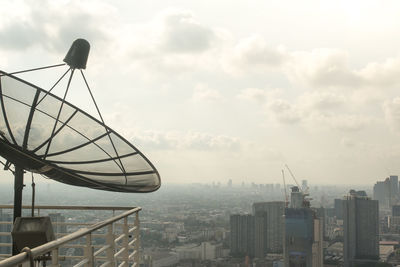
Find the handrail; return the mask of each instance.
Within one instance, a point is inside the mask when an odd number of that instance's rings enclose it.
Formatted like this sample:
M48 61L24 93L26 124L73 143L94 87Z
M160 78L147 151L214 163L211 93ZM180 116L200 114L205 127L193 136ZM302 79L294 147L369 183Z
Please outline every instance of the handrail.
M133 208L131 207L110 206L63 206L43 205L35 205L36 210L40 209L61 210L112 210L130 210ZM12 209L15 207L12 205L0 205L0 209ZM24 205L23 204L22 209L31 209L32 207L33 206Z
M119 215L113 217L101 222L96 223L89 227L80 229L75 232L60 238L37 247L31 249L31 253L33 257L36 257L52 251L53 250L69 242L77 239L87 235L97 230L120 220L128 216L138 212L143 209L140 207L136 207L129 210ZM6 259L0 262L0 267L15 266L29 260L28 252L23 252L21 253ZM51 207L55 209L56 206L45 206L47 207ZM0 205L0 208L6 206L8 205ZM60 210L60 205L56 207ZM39 208L39 206L36 207Z

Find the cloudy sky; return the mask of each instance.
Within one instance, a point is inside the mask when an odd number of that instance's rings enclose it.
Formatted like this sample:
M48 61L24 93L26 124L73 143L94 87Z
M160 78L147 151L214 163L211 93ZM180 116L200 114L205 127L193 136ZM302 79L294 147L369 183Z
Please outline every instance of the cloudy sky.
M61 63L73 40L84 37L92 44L86 75L108 125L120 133L140 149L158 168L163 182L206 183L214 181L224 183L229 179L238 184L242 182L271 183L281 182L281 169L287 163L298 179L307 179L314 184L370 184L391 174L400 174L400 3L396 1L278 1L252 0L110 1L2 1L0 12L0 69L10 72L40 66ZM91 112L89 95L80 88L78 78L67 100ZM52 76L40 72L23 77L47 89L57 78L57 73Z

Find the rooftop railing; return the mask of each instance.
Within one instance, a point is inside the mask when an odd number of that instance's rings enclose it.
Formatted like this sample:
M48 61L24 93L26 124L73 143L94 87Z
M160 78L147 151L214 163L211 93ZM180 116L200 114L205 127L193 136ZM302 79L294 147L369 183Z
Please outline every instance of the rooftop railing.
M140 232L139 215L140 207L133 208L125 207L101 207L79 206L35 206L38 215L44 210L77 210L89 212L90 211L108 211L112 212L112 217L95 223L91 223L87 221L80 222L74 221L56 221L52 223L56 233L56 240L50 242L13 256L1 254L1 257L8 257L0 262L0 267L16 266L25 263L25 265L33 260L46 260L51 263L50 266L72 266L76 267L83 266L139 266L139 259ZM14 206L6 205L0 205L0 209L12 209ZM10 247L11 243L0 243L0 247ZM77 231L68 234L67 227L69 227ZM6 236L11 234L9 232L0 232L0 236ZM12 221L4 222L3 220L2 225L11 225ZM30 209L30 206L24 206L23 209ZM116 212L123 212L117 215Z

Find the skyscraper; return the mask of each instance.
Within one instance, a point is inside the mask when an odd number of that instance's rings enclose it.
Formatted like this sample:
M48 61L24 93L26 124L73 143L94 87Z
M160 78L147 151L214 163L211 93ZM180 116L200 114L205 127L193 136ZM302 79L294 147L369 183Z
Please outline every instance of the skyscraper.
M285 215L285 248L284 252L285 266L288 267L297 266L312 267L312 253L313 233L314 235L313 226L313 211L308 208L286 208Z
M389 208L390 194L390 184L388 179L384 181L377 181L373 189L373 199L379 201L379 206L382 208Z
M298 187L292 187L290 207L285 209L284 259L285 267L292 267L296 266L307 267L323 267L323 238L322 229L323 225L322 220L316 217L316 212L310 208L310 203L305 197L307 195L300 191Z
M400 205L393 205L392 208L392 216L390 220L390 231L392 231L394 233L399 233L400 231Z
M257 258L264 258L267 252L267 236L268 223L267 225L268 219L267 221L268 216L266 212L258 212L254 217L254 239L255 243L254 246L254 256Z
M342 220L343 218L343 199L334 199L334 206L336 219Z
M231 254L236 255L240 255L242 256L247 255L253 257L255 253L255 225L254 220L255 222L254 216L248 214L246 215L230 215L230 233Z
M283 249L284 220L284 213L285 203L282 201L273 201L269 202L259 202L253 204L253 215L257 216L266 213L266 234L262 237L266 239L266 252L273 253L282 253Z
M398 176L392 175L389 178L390 182L390 186L391 206L395 204L397 204L397 202L399 199L399 185Z
M396 216L396 217L400 216L400 205L393 205L392 208L392 216Z
M399 189L399 185L398 176L394 175L391 175L383 181L377 181L373 189L373 199L379 201L379 206L381 209L385 209L387 210L398 203L400 199Z
M379 215L378 200L371 200L364 191L357 191L351 190L349 195L345 197L343 202L344 222L344 263L345 267L355 266L358 262L375 261L379 259Z

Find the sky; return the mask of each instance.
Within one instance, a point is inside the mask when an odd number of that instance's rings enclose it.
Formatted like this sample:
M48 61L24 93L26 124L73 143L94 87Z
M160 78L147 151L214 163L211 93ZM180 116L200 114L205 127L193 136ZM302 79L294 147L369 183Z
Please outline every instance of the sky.
M234 184L249 183L282 183L281 169L287 164L298 180L307 179L310 184L372 184L388 176L400 174L400 21L399 17L400 5L399 1L291 1L247 0L117 1L50 1L40 0L24 1L4 0L0 12L0 69L8 72L61 63L72 42L78 38L85 38L91 45L86 76L107 124L140 149L153 163L160 173L163 183L225 183L231 178ZM95 115L89 96L81 87L78 78L66 100ZM47 89L56 80L62 71L37 72L19 76Z

